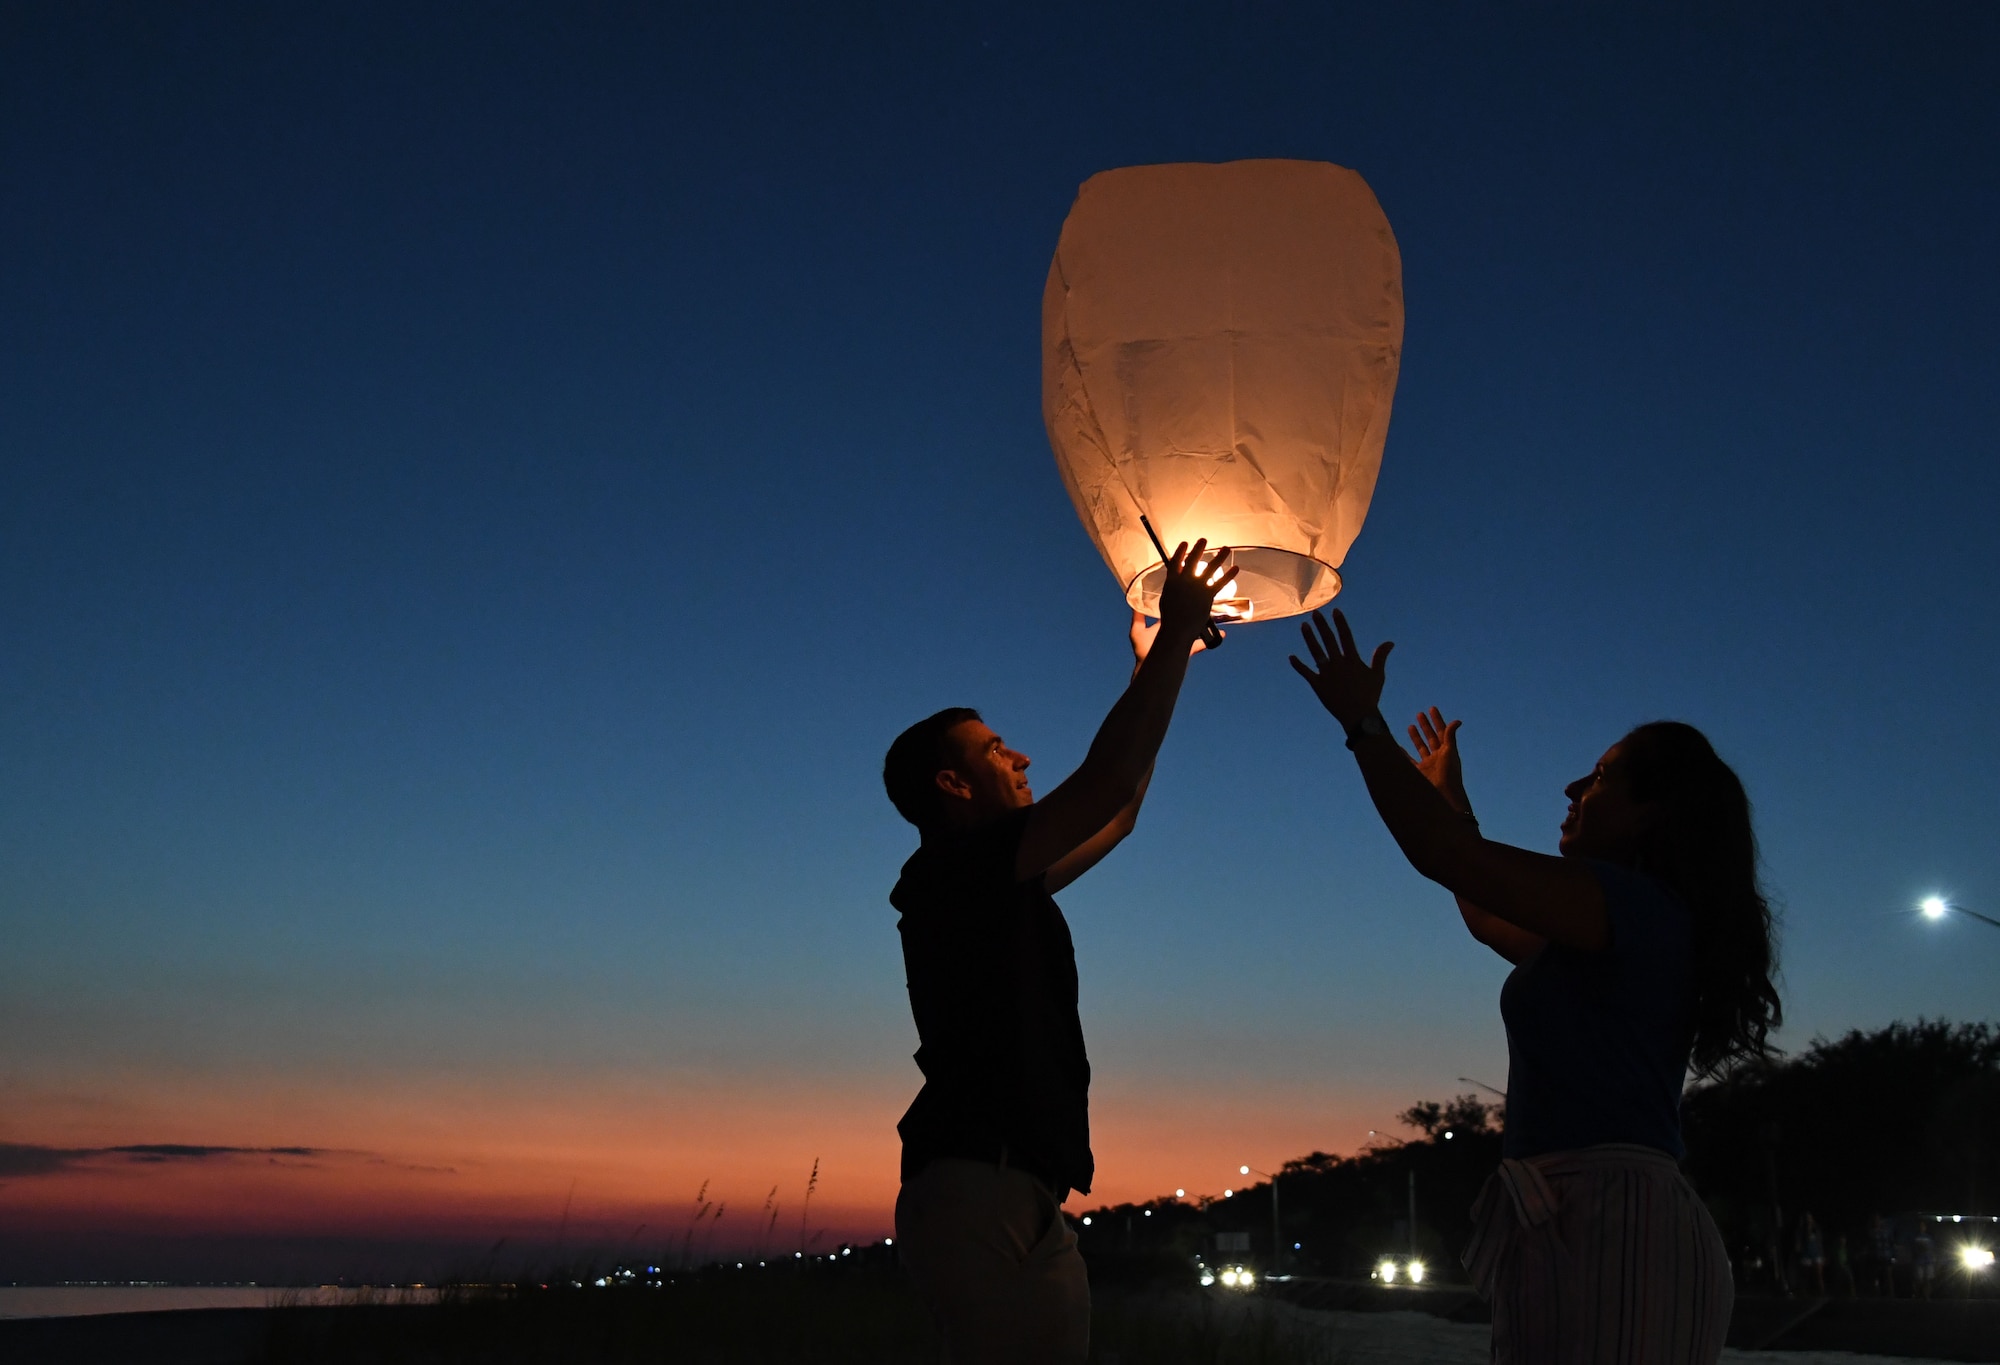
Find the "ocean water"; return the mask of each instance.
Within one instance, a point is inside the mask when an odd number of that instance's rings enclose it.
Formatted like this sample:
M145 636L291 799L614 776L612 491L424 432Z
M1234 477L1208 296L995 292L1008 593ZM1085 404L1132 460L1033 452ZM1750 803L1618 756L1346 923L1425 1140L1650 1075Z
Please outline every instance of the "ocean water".
M120 1285L0 1286L0 1319L54 1317L221 1308L262 1308L298 1303L330 1305L359 1302L421 1303L435 1300L436 1291L428 1288L362 1289L329 1286L296 1288L253 1286L181 1286L175 1285Z

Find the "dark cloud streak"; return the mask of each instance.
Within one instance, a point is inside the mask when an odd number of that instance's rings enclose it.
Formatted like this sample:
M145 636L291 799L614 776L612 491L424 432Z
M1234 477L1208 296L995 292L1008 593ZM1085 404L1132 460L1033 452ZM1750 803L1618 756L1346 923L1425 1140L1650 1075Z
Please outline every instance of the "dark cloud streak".
M68 1149L16 1144L0 1144L0 1178L42 1175L57 1172L75 1160L93 1154L88 1150Z
M40 1176L61 1173L96 1158L123 1157L132 1163L155 1164L247 1156L284 1156L308 1158L339 1154L330 1149L296 1146L267 1147L157 1143L128 1144L107 1147L70 1149L36 1145L0 1143L0 1179Z
M134 1144L97 1149L107 1153L130 1154L137 1158L150 1160L197 1159L223 1155L287 1155L311 1157L327 1154L327 1150L307 1147L250 1147L168 1144Z

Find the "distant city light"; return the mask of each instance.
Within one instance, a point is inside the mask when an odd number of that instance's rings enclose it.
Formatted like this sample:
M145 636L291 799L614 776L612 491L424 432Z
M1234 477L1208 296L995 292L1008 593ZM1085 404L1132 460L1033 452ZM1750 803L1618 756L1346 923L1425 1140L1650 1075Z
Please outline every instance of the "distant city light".
M1176 1198L1183 1198L1186 1196L1186 1192L1184 1188L1177 1188L1175 1193Z
M1223 1196L1226 1199L1233 1197L1233 1190L1225 1189Z
M1148 1217L1152 1216L1152 1209L1147 1209L1143 1211L1143 1215Z
M1239 1166L1239 1174L1246 1176L1250 1174L1250 1168L1246 1165Z
M1086 1214L1081 1220L1083 1226L1090 1226L1092 1223L1092 1218Z
M1930 896L1920 902L1919 909L1926 918L1933 920L1943 919L1949 908L1948 903L1940 896Z
M1443 1135L1446 1140L1451 1140L1456 1136L1452 1130L1446 1130Z

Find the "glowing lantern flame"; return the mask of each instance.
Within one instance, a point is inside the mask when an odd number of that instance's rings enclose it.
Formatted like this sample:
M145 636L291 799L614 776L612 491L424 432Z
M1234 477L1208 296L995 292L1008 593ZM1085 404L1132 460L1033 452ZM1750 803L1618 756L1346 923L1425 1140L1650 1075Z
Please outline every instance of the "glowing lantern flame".
M1168 546L1201 538L1233 550L1239 579L1216 613L1241 620L1289 616L1325 603L1340 590L1339 568L1365 517L1379 468L1398 372L1403 329L1400 259L1393 235L1372 192L1356 172L1322 162L1264 160L1134 167L1100 173L1084 183L1065 223L1044 291L1042 407L1058 466L1080 518L1132 605L1153 615L1162 570L1138 518L1148 516Z

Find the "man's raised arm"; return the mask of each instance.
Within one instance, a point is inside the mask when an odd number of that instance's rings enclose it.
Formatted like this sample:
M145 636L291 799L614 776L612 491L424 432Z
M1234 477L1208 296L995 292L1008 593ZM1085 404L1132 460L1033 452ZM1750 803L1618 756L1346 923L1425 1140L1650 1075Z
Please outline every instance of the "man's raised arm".
M1015 876L1022 881L1038 876L1111 824L1136 797L1151 768L1169 726L1193 647L1207 625L1215 596L1236 575L1225 550L1204 566L1205 541L1197 541L1191 550L1184 542L1168 562L1160 596L1160 624L1157 640L1100 727L1081 766L1032 810L1016 857Z

